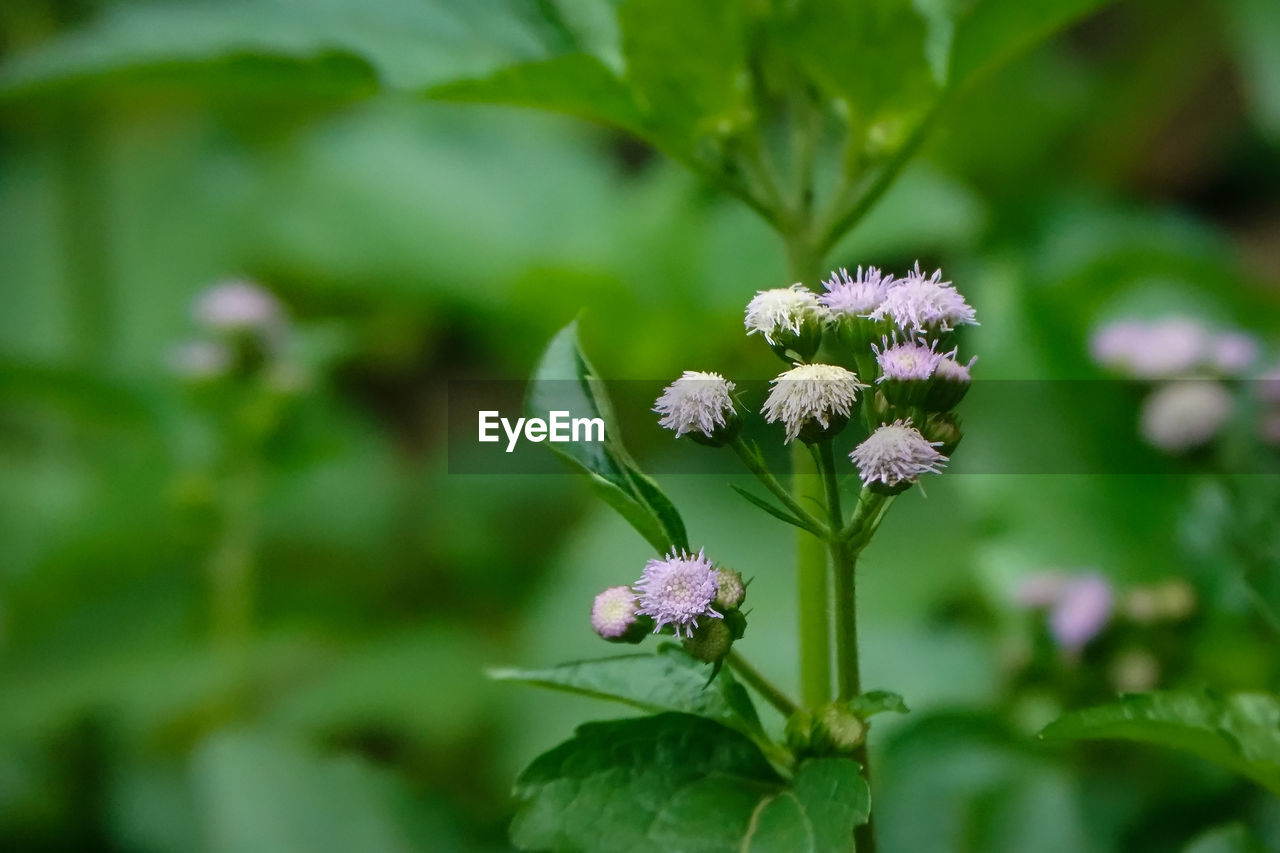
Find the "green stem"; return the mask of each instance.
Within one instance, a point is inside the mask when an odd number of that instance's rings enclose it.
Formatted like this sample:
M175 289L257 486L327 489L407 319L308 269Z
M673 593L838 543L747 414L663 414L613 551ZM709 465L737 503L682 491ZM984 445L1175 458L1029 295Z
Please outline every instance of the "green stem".
M734 438L729 444L745 465L770 492L776 496L796 517L820 533L824 538L830 535L830 530L823 522L816 518L802 505L791 494L767 469L756 452L739 436Z
M798 706L787 694L769 680L736 651L730 651L725 661L741 680L753 688L785 717L789 717L798 711Z
M831 700L831 665L829 597L825 540L798 529L795 541L801 688L802 700L807 707L816 707ZM786 244L789 275L792 281L815 282L819 274L820 258L814 251L808 236L808 223L802 223L787 236ZM802 505L807 500L822 501L823 492L816 466L803 444L796 442L792 448L792 495Z

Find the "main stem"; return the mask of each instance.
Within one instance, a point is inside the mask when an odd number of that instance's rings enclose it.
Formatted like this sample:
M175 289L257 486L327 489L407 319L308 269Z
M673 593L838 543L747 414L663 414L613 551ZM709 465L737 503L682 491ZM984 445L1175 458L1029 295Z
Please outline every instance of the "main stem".
M797 530L795 543L800 657L801 697L805 706L814 708L831 699L831 674L829 597L826 554L823 540L803 530ZM805 446L797 441L792 447L792 492L801 505L822 501L823 493L818 472ZM812 283L819 277L820 261L813 252L806 231L787 238L788 277L793 281Z

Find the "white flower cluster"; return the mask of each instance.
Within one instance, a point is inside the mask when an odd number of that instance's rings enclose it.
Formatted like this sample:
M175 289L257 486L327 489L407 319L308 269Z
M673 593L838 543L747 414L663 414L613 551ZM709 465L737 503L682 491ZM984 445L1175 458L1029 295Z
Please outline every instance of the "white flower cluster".
M794 367L772 380L772 388L762 411L768 423L781 421L785 425L786 441L794 441L804 426L811 421L819 424L825 429L831 426L833 417L847 418L857 398L857 392L867 386L861 383L855 373L842 367L824 364L807 364Z
M679 379L665 388L652 410L662 415L659 422L662 427L673 430L678 437L694 431L710 439L718 428L723 428L734 415L734 405L731 393L736 385L715 372L685 371Z
M749 301L745 314L744 323L748 335L759 332L771 346L783 343L783 334L800 335L806 324L811 322L824 323L829 315L817 296L799 283L795 283L791 287L760 291Z

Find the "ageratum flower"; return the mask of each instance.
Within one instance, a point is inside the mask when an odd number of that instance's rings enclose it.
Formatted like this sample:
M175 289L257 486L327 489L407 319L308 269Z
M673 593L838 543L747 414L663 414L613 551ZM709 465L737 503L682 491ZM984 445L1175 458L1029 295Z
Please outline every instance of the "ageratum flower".
M1106 578L1095 572L1071 579L1062 591L1049 616L1049 630L1059 647L1073 654L1078 653L1105 628L1110 619L1113 607L1113 590Z
M972 357L968 363L962 364L955 359L956 352L953 351L940 359L935 368L929 390L925 400L925 408L933 412L944 412L954 408L965 397L972 382L971 369L977 360L977 356Z
M789 287L758 292L747 306L744 323L749 335L759 331L778 356L791 363L810 359L821 344L823 333L829 318L829 312L818 300L818 296L798 283Z
M731 392L735 389L734 383L713 372L685 371L680 378L666 387L655 403L653 411L662 415L658 422L661 426L675 431L677 437L691 432L709 439L723 438L724 429L737 420Z
M878 268L858 266L855 277L850 276L845 268L841 268L822 283L828 292L819 296L819 301L837 318L845 317L856 318L867 317L880 306L894 281L893 276L884 276Z
M673 549L666 558L649 560L634 588L639 600L637 615L649 616L655 621L655 632L670 624L677 636L691 637L700 617L722 618L722 614L712 608L718 590L716 569L701 550L695 555Z
M1146 440L1159 449L1173 453L1184 452L1200 446L1213 439L1231 416L1234 408L1234 400L1227 388L1218 382L1203 380L1174 380L1155 390L1144 403L1141 414L1140 430Z
M877 383L889 381L906 382L924 382L932 378L940 363L946 356L936 351L936 342L926 345L922 342L917 341L895 342L891 347L886 339L883 349L873 346L881 373Z
M786 441L790 442L801 435L802 430L816 423L825 431L841 429L847 421L859 390L868 387L860 382L856 374L842 367L822 364L806 364L794 367L772 380L772 387L762 411L769 423L783 421L786 432ZM827 437L817 434L815 438Z
M950 331L961 325L977 325L976 313L950 282L942 281L940 269L927 278L923 275L917 262L914 269L904 278L893 283L888 289L881 304L869 315L872 320L890 320L903 332L910 335Z
M637 600L632 590L626 586L615 586L606 589L596 596L593 603L591 617L592 628L603 638L610 640L617 640L623 638L637 622Z
M923 473L940 473L949 459L936 449L943 443L929 441L906 419L881 426L851 452L850 457L857 467L863 484L867 486L878 485L887 489L904 488L915 482Z
M283 308L273 295L255 283L245 280L230 280L209 287L198 296L194 305L194 314L196 321L207 328L217 332L232 333L270 330L283 319Z

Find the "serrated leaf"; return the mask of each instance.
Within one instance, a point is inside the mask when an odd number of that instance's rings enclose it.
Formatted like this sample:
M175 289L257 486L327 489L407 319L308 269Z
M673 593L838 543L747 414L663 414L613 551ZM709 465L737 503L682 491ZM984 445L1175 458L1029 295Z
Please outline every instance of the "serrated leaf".
M1229 768L1280 794L1280 702L1273 696L1255 693L1242 693L1224 696L1206 691L1171 691L1123 696L1119 703L1071 713L1052 723L1042 731L1041 737L1051 740L1116 739L1147 743L1187 751Z
M524 411L528 417L545 417L550 411L569 411L572 417L600 418L605 424L604 442L587 441L547 444L553 451L573 467L587 476L594 491L623 517L659 552L664 553L673 548L688 549L687 533L678 511L654 481L641 472L622 444L616 418L603 383L580 349L575 320L563 329L552 339L540 360L526 393Z
M570 740L536 759L517 781L516 796L523 802L511 828L512 841L519 849L629 853L676 849L690 853L729 853L743 850L824 853L850 848L854 823L865 816L868 799L855 763L840 759L802 764L791 787L771 767L756 745L739 733L701 717L670 713L645 718L585 724Z
M853 828L866 822L870 813L870 791L855 762L846 759L822 758L808 760L801 765L792 782L791 788L761 803L741 848L746 853L771 853L775 851L793 851L797 853L826 853L852 849L851 833Z
M763 736L763 731L755 709L743 686L725 669L711 684L707 684L707 666L695 660L675 644L663 644L656 654L636 654L573 662L538 670L500 669L490 671L489 676L498 680L515 681L616 701L650 712L677 711L703 716L753 736Z

